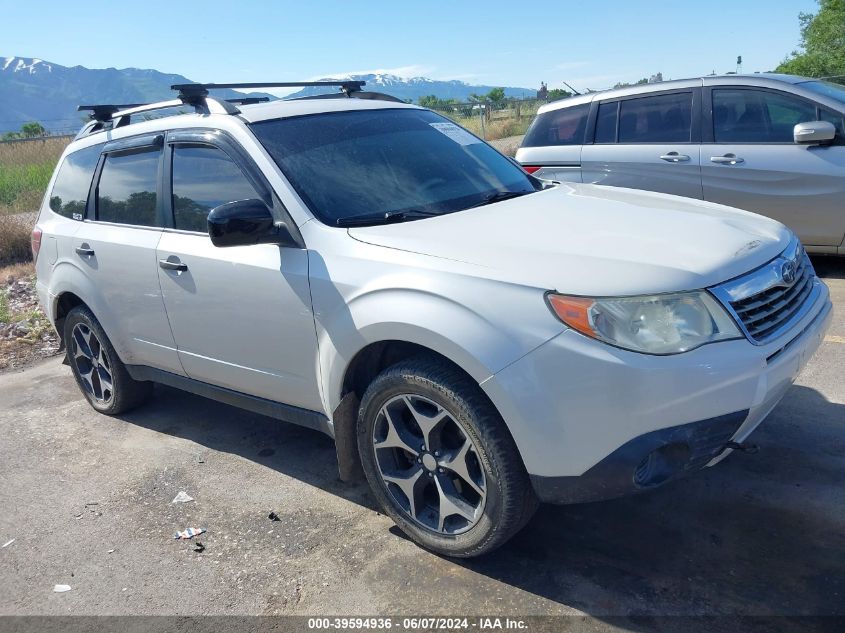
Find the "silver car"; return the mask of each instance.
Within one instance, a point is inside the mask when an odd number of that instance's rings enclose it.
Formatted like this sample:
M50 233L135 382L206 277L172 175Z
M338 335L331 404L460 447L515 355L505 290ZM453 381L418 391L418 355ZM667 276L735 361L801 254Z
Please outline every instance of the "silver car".
M529 173L546 180L581 182L649 190L700 199L736 207L771 217L789 226L811 252L845 255L845 86L809 78L777 74L715 76L650 84L577 96L542 106L515 157Z

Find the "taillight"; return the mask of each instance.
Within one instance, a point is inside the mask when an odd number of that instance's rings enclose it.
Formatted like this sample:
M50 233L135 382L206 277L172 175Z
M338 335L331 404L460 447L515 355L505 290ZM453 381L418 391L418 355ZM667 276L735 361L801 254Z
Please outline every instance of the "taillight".
M526 173L531 174L532 174L542 168L540 167L542 166L531 166L523 165L522 168Z
M33 230L31 234L31 247L33 255L33 260L37 260L41 245L42 237L42 230L36 226Z

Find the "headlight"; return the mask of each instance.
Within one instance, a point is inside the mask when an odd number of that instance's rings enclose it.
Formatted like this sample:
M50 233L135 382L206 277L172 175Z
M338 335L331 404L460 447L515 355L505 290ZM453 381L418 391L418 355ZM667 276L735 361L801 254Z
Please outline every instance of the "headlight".
M548 302L554 313L566 324L584 334L615 346L638 352L663 355L685 352L710 342L742 337L741 333L729 315L706 290L673 294L614 298L590 298L569 296L551 293L547 295Z

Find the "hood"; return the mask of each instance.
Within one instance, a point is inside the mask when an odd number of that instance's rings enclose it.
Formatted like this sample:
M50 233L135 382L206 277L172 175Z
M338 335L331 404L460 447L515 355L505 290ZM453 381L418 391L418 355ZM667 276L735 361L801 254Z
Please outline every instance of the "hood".
M461 262L477 268L473 274L576 295L611 296L669 292L709 287L746 273L772 259L787 247L792 233L779 222L748 212L691 199L629 189L567 183L550 189L498 203L442 216L396 224L348 229L353 238L371 244Z

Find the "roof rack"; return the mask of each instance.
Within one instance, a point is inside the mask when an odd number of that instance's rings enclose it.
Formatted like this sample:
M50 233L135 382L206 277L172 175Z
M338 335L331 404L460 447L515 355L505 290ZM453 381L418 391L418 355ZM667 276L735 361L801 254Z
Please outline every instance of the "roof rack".
M339 98L350 97L401 102L401 100L386 94L361 91L366 81L354 80L335 81L283 82L265 82L206 84L197 83L175 84L171 86L172 90L178 91L177 99L145 104L114 104L80 105L77 111L91 111L90 121L84 125L77 136L79 138L99 131L121 127L129 124L133 115L141 113L187 105L193 107L198 113L239 115L240 111L236 106L248 105L270 101L268 97L246 97L223 100L209 96L209 90L222 89L277 88L304 87L326 87L335 86L340 88L339 92L302 98Z
M95 105L79 105L76 111L91 111L90 119L95 121L102 122L110 120L115 113L119 111L138 107L143 104L99 104Z
M209 90L224 89L284 88L299 87L326 87L335 86L340 87L341 91L348 95L353 92L359 91L366 82L349 80L335 81L286 82L259 82L237 83L211 83L203 84L199 83L173 84L170 89L179 91L179 96L189 103L207 97Z

